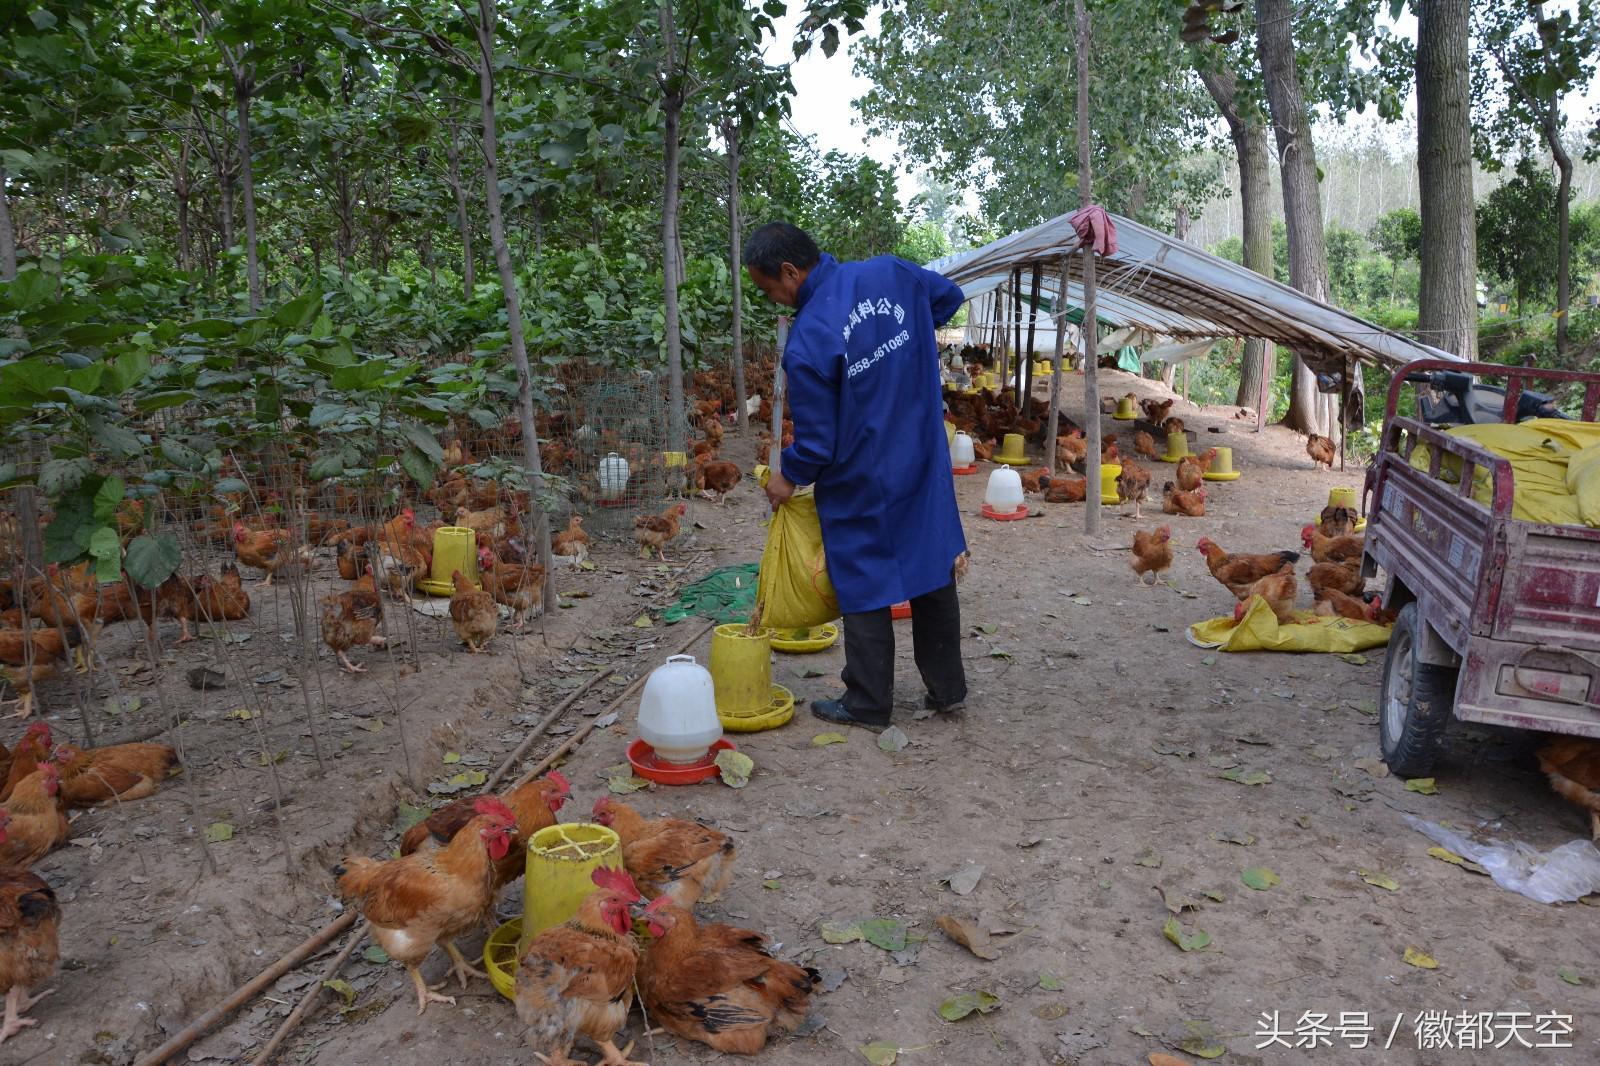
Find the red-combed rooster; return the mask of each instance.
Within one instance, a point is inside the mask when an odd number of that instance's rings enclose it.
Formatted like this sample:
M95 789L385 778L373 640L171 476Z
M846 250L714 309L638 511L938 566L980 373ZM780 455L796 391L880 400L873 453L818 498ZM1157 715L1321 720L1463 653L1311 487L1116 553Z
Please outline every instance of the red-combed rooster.
M21 1016L27 1009L52 992L48 989L30 997L27 989L41 983L54 973L59 956L58 936L61 912L53 890L43 879L25 869L10 866L0 868L0 990L5 996L5 1016L0 1025L0 1044L37 1022ZM4 847L8 838L8 815L0 809L0 847Z
M702 898L712 901L730 882L736 846L723 832L675 817L648 820L628 805L604 795L593 803L593 820L614 830L621 841L625 865L646 897L669 895L682 906L692 907Z
M773 1032L791 1032L807 1015L811 990L820 979L818 972L772 957L765 935L723 924L698 925L689 911L663 895L650 903L643 913L652 937L638 969L640 994L650 1019L677 1036L705 1044L721 1052L751 1055L760 1052Z
M516 832L515 814L498 798L481 797L474 802L475 817L442 848L420 851L388 861L353 855L334 871L341 896L354 902L372 926L374 937L389 956L405 966L415 986L419 1016L430 1002L455 1003L454 997L438 994L425 983L419 967L436 945L450 956L453 970L465 991L468 976L487 976L467 963L453 939L476 928L488 918L494 904L496 864L507 855Z
M9 819L7 837L0 845L0 866L29 867L68 839L71 827L59 800L59 773L54 763L46 762L18 783L4 807L0 807Z
M598 889L585 898L574 918L564 924L544 930L532 939L519 960L514 997L518 1018L528 1027L527 1039L537 1058L548 1066L581 1066L568 1055L580 1033L594 1042L604 1054L600 1066L646 1066L629 1060L612 1040L631 1010L639 949L632 935L631 908L642 899L632 879L625 873L600 867L591 876Z
M571 793L570 783L560 771L551 771L545 778L532 780L514 789L501 798L514 814L517 831L508 854L496 862L496 888L503 887L524 873L527 843L535 833L556 823L556 815ZM474 800L462 799L447 805L407 830L400 842L400 855L407 855L425 848L446 846L474 816Z

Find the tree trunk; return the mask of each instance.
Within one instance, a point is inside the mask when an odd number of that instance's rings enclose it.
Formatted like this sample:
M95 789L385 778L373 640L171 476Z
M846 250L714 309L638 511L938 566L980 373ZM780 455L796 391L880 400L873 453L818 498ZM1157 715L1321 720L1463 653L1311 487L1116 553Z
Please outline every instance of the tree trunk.
M1086 499L1085 532L1090 537L1099 536L1101 521L1101 484L1099 474L1102 417L1099 407L1097 337L1097 294L1095 253L1090 243L1085 243L1082 251L1083 319L1083 334L1085 355L1083 413L1086 432ZM1074 0L1076 28L1076 77L1078 188L1080 206L1092 204L1092 184L1089 109L1089 50L1091 42L1091 23L1085 0ZM1054 440L1045 442L1047 448L1054 448Z
M234 202L234 180L224 158L218 161L219 203L220 229L224 251L233 248L235 244L235 236L233 216Z
M1546 133L1558 171L1557 214L1558 273L1557 278L1556 357L1560 369L1580 370L1585 368L1579 366L1565 367L1568 345L1567 341L1570 293L1570 198L1573 179L1573 161L1560 140L1559 131L1548 127Z
M190 233L190 203L192 191L189 175L190 144L185 137L180 144L173 181L173 188L176 205L177 243L177 254L179 269L185 272L191 270Z
M260 311L263 302L261 274L256 239L256 220L249 118L253 88L253 64L240 63L235 70L235 97L240 156L240 174L245 231L247 280L250 310Z
M538 561L545 569L543 605L546 612L556 608L556 592L553 578L549 524L541 499L544 483L532 397L532 376L527 352L518 290L504 228L501 193L498 185L494 71L494 38L497 0L478 0L478 23L476 27L480 53L478 63L485 177L485 200L491 244L503 292L508 322L508 338L518 377L518 408L534 523L533 535L538 551Z
M1280 162L1292 286L1320 301L1329 301L1329 285L1321 200L1319 196L1314 139L1298 75L1292 31L1293 0L1256 0L1256 21L1261 61ZM1314 375L1296 355L1289 406L1283 424L1305 434L1325 432Z
M1242 263L1246 268L1269 278L1273 276L1273 256L1270 211L1270 157L1264 128L1255 114L1243 111L1238 107L1236 78L1229 70L1214 72L1200 69L1199 74L1227 124L1235 150L1240 179L1243 248ZM1259 338L1249 338L1245 340L1235 404L1254 408L1259 405L1263 381L1270 382L1270 372L1266 366L1266 343Z
M1418 332L1426 342L1470 360L1477 357L1476 242L1473 187L1469 49L1471 0L1420 0L1416 67L1418 122L1418 161L1421 224Z
M737 427L742 434L748 434L749 424L745 409L747 400L742 344L742 267L741 230L739 214L739 181L740 149L737 123L729 119L723 126L727 149L729 170L728 207L729 211L732 288L731 341Z
M470 218L468 211L466 197L461 178L459 150L457 144L457 128L452 121L450 125L450 137L447 152L449 180L454 194L458 229L463 248L462 270L464 298L470 301L475 283L475 273Z
M6 168L0 167L0 281L11 281L15 279L17 271L17 253L15 241L15 234L9 209L9 200L6 188L8 178Z
M667 62L661 80L664 96L662 110L664 125L664 185L662 215L662 250L669 398L667 451L686 452L687 429L684 402L681 331L679 316L678 242L679 176L679 128L684 98L678 79L675 24L670 0L662 0L658 7L658 17Z

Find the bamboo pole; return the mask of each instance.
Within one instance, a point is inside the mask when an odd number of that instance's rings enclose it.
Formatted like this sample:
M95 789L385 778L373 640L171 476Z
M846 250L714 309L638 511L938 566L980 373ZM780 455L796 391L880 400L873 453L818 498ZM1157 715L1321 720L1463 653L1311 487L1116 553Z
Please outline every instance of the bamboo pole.
M277 1050L298 1026L317 1000L326 983L333 979L367 935L370 929L370 923L363 921L361 925L351 936L341 951L330 961L316 981L310 986L287 1018L251 1062L251 1066L265 1066Z
M1092 538L1100 533L1101 487L1099 473L1101 442L1101 418L1098 383L1096 284L1094 251L1090 242L1083 242L1083 274L1084 306L1083 333L1085 354L1084 409L1087 446L1086 469L1086 514L1085 531ZM1089 71L1090 19L1084 0L1074 0L1077 32L1077 109L1078 187L1081 208L1092 204L1089 110Z
M1065 343L1068 271L1066 261L1061 260L1059 297L1055 310L1056 335L1052 361L1052 369L1049 394L1050 399L1045 446L1045 464L1052 478L1056 473L1056 441L1059 429L1059 409L1061 393L1061 372Z

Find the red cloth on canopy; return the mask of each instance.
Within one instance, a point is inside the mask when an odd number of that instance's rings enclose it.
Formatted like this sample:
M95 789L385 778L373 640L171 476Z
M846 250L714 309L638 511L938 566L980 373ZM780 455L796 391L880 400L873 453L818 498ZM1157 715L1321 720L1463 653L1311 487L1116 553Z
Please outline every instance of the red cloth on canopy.
M1078 210L1068 218L1081 243L1087 243L1097 255L1105 256L1115 254L1118 248L1116 230L1111 217L1102 206L1090 205Z

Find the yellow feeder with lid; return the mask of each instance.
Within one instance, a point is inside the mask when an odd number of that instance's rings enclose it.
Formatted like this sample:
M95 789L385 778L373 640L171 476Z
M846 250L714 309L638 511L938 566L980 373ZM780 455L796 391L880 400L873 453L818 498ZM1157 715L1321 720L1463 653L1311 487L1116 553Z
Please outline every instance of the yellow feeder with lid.
M1238 479L1241 475L1239 471L1233 469L1231 447L1216 447L1214 450L1216 454L1210 470L1203 475L1205 480L1216 481L1230 481Z
M1137 419L1137 414L1134 404L1134 397L1126 395L1118 399L1117 407L1112 417L1117 420L1127 421Z
M591 876L597 868L624 869L620 839L609 827L591 823L554 824L536 832L528 843L524 889L524 907L517 947L518 959L532 938L544 930L562 924L572 918L585 898L596 889Z
M1354 511L1358 506L1358 491L1352 487L1337 487L1329 489L1328 508L1344 507ZM1363 532L1368 524L1365 517L1358 517L1352 532ZM1317 521L1320 522L1320 514Z
M1167 453L1161 457L1161 462L1174 463L1191 454L1188 446L1187 433L1179 431L1167 434Z
M474 588L481 588L474 529L465 527L444 526L435 531L430 577L417 581L418 588L432 596L451 596L454 592L452 577L453 571L460 570Z
M1025 442L1022 434L1009 433L1004 436L1002 448L992 456L992 461L996 463L1014 466L1026 465L1029 461L1025 453Z
M1121 473L1123 467L1119 464L1104 464L1100 465L1101 491L1101 501L1103 505L1116 505L1122 502L1117 487L1117 480Z

